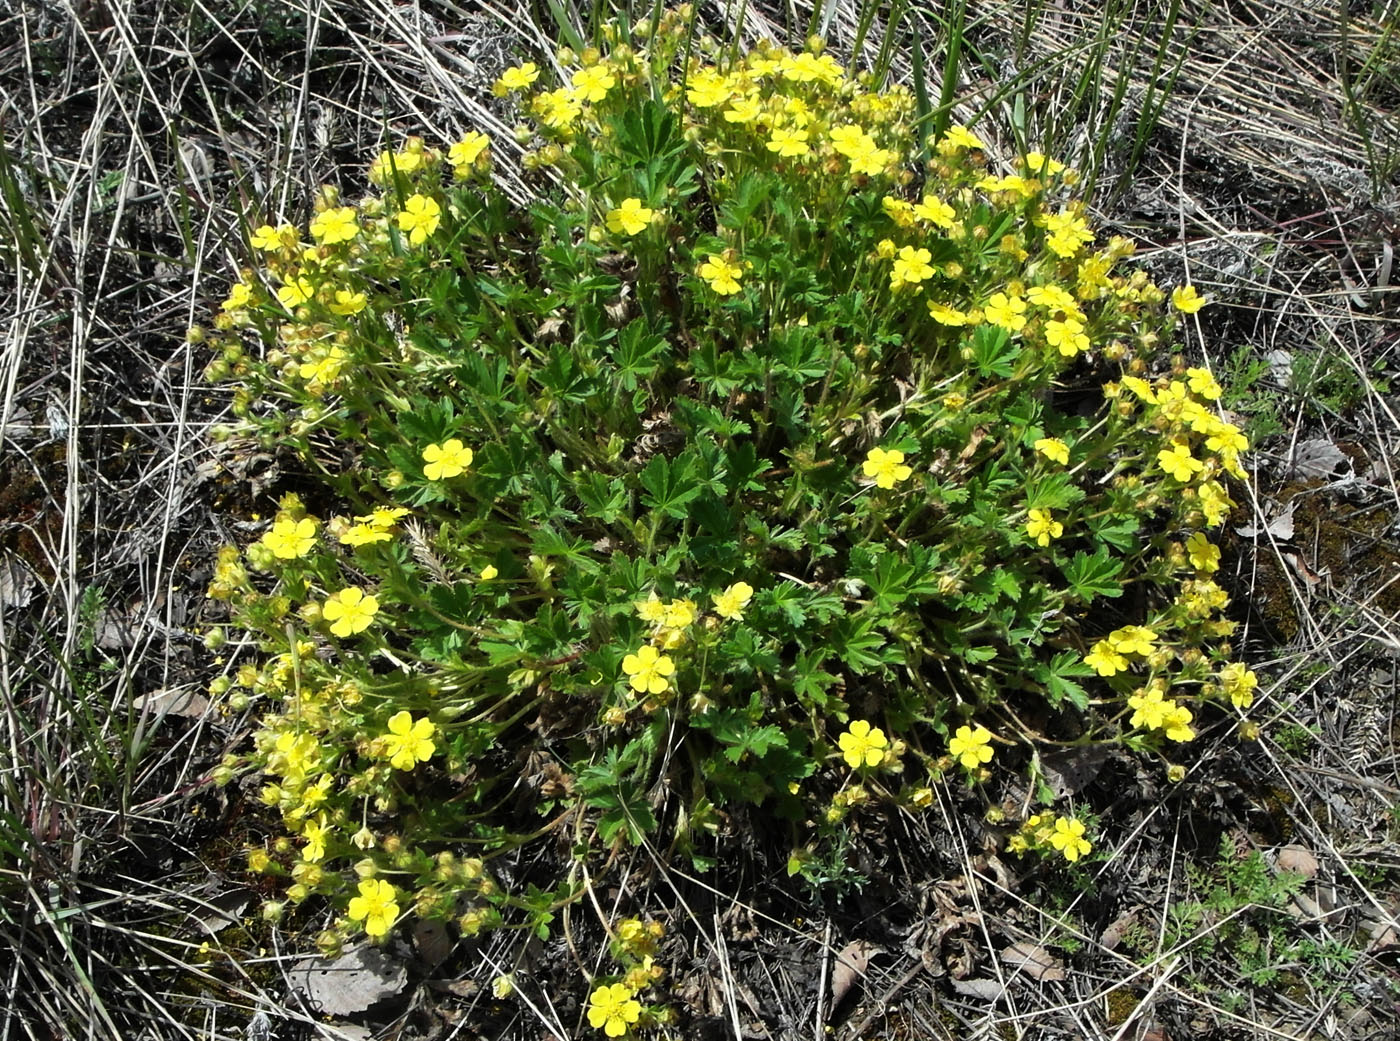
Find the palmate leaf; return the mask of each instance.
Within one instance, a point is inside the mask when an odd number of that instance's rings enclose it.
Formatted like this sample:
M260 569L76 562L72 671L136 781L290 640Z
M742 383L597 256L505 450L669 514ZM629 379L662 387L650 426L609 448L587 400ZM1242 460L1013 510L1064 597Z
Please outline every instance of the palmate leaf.
M1074 558L1062 566L1062 570L1069 583L1071 595L1088 603L1096 597L1116 597L1122 594L1122 586L1116 579L1122 569L1122 562L1112 558L1106 549L1099 547L1092 555L1081 551L1075 554Z
M677 519L682 519L687 515L686 505L700 494L702 489L700 483L694 479L694 457L687 451L671 461L660 455L654 456L640 475L640 481L647 494L642 495L643 503L650 508Z
M1063 651L1055 655L1050 664L1040 663L1031 671L1032 678L1043 686L1047 699L1053 708L1058 708L1062 702L1068 701L1081 711L1087 710L1089 704L1088 693L1075 679L1094 675L1094 670L1083 662L1079 655L1070 651Z

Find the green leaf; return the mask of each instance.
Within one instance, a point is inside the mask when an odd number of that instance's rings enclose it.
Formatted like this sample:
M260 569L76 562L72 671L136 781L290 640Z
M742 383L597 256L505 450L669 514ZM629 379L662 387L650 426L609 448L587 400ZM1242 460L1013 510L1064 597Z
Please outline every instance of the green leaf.
M650 508L677 519L683 519L687 514L686 505L702 492L701 486L694 480L693 473L694 457L685 452L674 460L669 460L660 455L654 455L639 477L648 494L642 496L643 503Z
M1055 655L1049 664L1040 663L1032 670L1032 677L1044 687L1047 699L1053 708L1058 708L1064 701L1068 701L1081 711L1086 711L1090 705L1087 691L1074 679L1094 675L1094 670L1083 662L1077 652L1063 651Z
M983 324L976 328L971 343L972 363L983 378L1009 378L1014 372L1017 359L1022 348L1011 341L1006 329L990 324Z
M1099 547L1092 555L1081 551L1075 554L1074 558L1061 568L1070 585L1070 595L1087 603L1098 597L1116 597L1122 594L1122 585L1115 580L1122 569L1122 562L1112 558L1106 548Z

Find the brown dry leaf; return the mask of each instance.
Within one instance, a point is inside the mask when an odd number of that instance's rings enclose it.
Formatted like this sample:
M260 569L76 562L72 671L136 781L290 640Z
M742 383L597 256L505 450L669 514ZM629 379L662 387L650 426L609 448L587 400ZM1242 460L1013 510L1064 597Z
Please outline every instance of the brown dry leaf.
M1100 944L1107 950L1113 951L1122 943L1123 935L1137 923L1137 911L1132 911L1121 916L1105 928L1100 938Z
M1068 978L1061 963L1056 959L1043 947L1026 941L1021 941L1012 944L1001 951L999 956L1002 962L1014 970L1027 974L1033 979L1039 981L1061 981Z
M1047 782L1058 798L1077 793L1087 786L1101 771L1110 754L1109 746L1105 744L1095 744L1068 748L1041 758L1041 765L1044 770Z
M958 994L980 1000L989 1004L997 1002L1007 991L1003 984L993 979L983 979L965 980L953 979L952 984L953 988Z
M836 956L831 979L831 1008L833 1012L859 980L864 977L872 955L879 952L879 948L865 941L853 941L845 946Z
M407 972L402 963L392 960L376 947L361 946L348 951L332 962L318 957L303 959L294 966L289 975L293 983L321 1013L333 1016L349 1015L367 1010L380 1001L398 994L407 985Z
M428 969L432 969L444 962L451 955L453 944L450 935L442 922L425 919L417 919L413 928L413 943L420 962Z
M1282 847L1277 854L1276 865L1279 871L1300 875L1307 879L1312 879L1316 877L1319 869L1319 863L1315 856L1305 848L1296 844Z
M157 718L169 715L174 715L196 719L203 718L208 710L209 699L193 688L161 688L148 694L135 698L132 703L137 710L148 712Z

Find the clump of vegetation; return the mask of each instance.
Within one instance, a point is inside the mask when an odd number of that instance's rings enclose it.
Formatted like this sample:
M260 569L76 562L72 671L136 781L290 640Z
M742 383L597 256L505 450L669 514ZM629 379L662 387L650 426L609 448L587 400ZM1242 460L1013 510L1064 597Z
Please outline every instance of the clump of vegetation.
M526 99L525 164L559 186L525 209L491 186L491 141L475 131L442 149L413 139L373 160L369 196L348 201L325 189L308 229L253 222L252 254L217 318L209 377L232 383L240 435L295 453L309 473L303 496L288 495L258 542L222 551L209 593L229 605L231 633L260 652L216 689L259 715L254 747L219 770L222 781L256 771L286 833L249 855L254 870L285 877L287 901L326 900L340 912L320 942L330 952L358 933L383 938L406 913L455 921L465 934L508 925L548 935L554 914L581 890L576 872L548 888L506 886L491 862L546 833L567 836L577 864L647 839L706 867L724 840L732 806L749 803L790 828L793 870L829 877L850 816L881 800L915 810L932 804L932 785L1012 768L1041 742L1120 742L1153 755L1191 740L1205 707L1248 709L1257 679L1233 661L1210 528L1224 522L1246 439L1211 407L1222 391L1210 374L1167 352L1178 318L1205 303L1189 285L1168 294L1125 265L1131 242L1098 242L1074 195L1075 171L1038 152L994 165L973 130L937 124L913 93L844 69L814 40L800 53L765 47L740 56L693 38L688 8L607 33L608 50L561 54L570 82L549 90L533 63L508 70L497 89ZM1020 832L1020 848L1075 861L1093 849L1083 821L1068 809ZM592 997L600 1029L626 1033L644 1014L633 951L627 976Z

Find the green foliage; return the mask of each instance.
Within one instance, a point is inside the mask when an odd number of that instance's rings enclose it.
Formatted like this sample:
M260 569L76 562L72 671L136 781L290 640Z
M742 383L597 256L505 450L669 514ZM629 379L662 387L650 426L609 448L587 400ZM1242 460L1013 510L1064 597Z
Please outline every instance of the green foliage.
M579 859L650 841L708 865L731 813L741 805L790 823L798 872L816 884L855 884L844 854L845 818L882 799L918 810L955 759L975 779L995 753L1035 739L1014 722L1053 710L1054 740L1132 740L1143 749L1191 739L1192 705L1252 699L1253 673L1228 670L1217 553L1199 529L1224 521L1244 439L1210 407L1221 391L1207 373L1142 352L1171 335L1176 319L1162 290L1122 267L1133 247L1116 239L1095 249L1070 170L1036 153L995 171L966 127L917 134L909 91L877 91L821 53L761 49L717 67L681 61L686 25L668 12L651 39L605 31L611 52L585 51L567 89L539 89L526 67L505 74L500 90L533 90L534 135L523 165L543 181L538 202L514 208L490 182L490 143L473 133L443 152L414 139L371 164L372 194L350 205L325 190L309 230L252 223L254 256L219 315L209 376L232 383L238 436L295 454L308 477L304 495L288 494L259 543L222 550L210 589L259 654L237 673L236 702L259 712L254 747L220 772L258 771L287 833L250 856L256 870L290 877L289 898L326 897L346 912L322 940L331 949L358 930L383 936L401 912L455 919L467 933L512 923L544 935L571 890L512 892L494 880L491 859L564 827ZM1042 844L1074 860L1090 849L1082 820L1057 818Z

